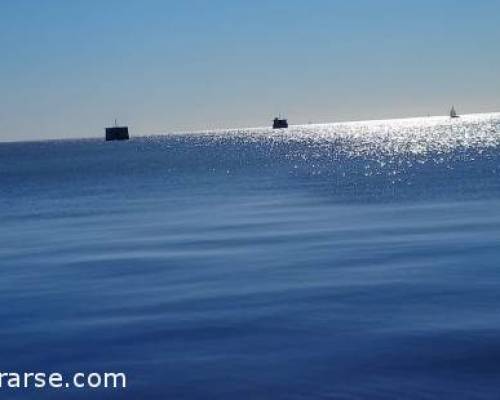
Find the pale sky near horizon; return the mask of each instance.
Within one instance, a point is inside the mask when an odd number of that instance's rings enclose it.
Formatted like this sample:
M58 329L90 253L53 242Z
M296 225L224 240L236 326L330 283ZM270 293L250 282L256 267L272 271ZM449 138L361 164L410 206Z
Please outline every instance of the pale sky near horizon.
M500 1L404 0L210 0L163 1L159 0L0 0L0 141L103 136L104 127L116 119L130 126L132 135L236 127L267 126L276 114L283 113L293 123L322 122L446 114L453 103L461 113L500 111L499 51L500 31Z

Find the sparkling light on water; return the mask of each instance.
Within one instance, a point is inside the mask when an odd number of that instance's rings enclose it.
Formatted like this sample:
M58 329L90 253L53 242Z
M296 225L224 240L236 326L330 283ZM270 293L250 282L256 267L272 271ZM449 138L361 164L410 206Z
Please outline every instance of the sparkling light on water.
M337 149L353 156L368 155L424 155L428 153L447 153L458 150L474 149L479 150L498 146L500 142L500 113L486 114L465 115L458 119L451 119L447 117L435 117L339 123L308 125L292 125L286 130L275 130L264 128L203 132L217 139L232 137L238 137L244 141L267 140L284 142L289 141L309 141L315 145L321 144L330 145L335 144Z

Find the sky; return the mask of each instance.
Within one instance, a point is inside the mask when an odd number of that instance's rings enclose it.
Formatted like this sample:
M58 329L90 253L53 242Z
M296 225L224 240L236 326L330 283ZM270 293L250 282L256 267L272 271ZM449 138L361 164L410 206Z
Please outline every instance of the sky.
M500 51L499 0L175 0L0 0L0 141L33 140L103 136L105 126L113 125L115 119L129 126L133 135L228 128L268 126L277 114L285 115L292 124L392 118L446 114L453 103L461 113L500 111Z

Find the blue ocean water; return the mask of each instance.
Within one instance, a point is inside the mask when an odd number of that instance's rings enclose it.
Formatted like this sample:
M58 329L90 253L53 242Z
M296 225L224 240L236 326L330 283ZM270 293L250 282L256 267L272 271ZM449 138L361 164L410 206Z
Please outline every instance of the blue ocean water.
M11 391L8 398L81 399L484 399L500 398L500 114L467 116L457 120L438 118L300 126L284 131L261 129L136 138L128 142L106 142L97 139L0 144L0 370L62 372L125 371L128 378L128 389Z

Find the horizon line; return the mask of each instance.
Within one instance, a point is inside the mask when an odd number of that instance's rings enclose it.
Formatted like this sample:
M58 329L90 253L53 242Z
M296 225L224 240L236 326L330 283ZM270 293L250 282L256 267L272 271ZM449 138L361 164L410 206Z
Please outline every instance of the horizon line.
M229 127L209 129L194 129L190 131L171 131L147 133L139 133L131 136L131 138L143 138L160 136L177 135L202 134L207 133L227 131L244 131L254 129L264 130L265 129L272 129L272 126L256 126L252 127ZM392 118L376 119L358 119L339 121L296 124L290 124L290 127L316 126L319 125L334 125L360 123L368 123L390 121L407 120L418 119L447 118L451 120L448 115L428 115L424 116L412 116ZM0 140L0 144L17 143L31 143L55 141L88 140L98 139L102 136L93 136L64 138L59 137L40 139L14 140ZM500 111L493 111L489 112L471 113L458 115L462 117L488 115L500 114Z

